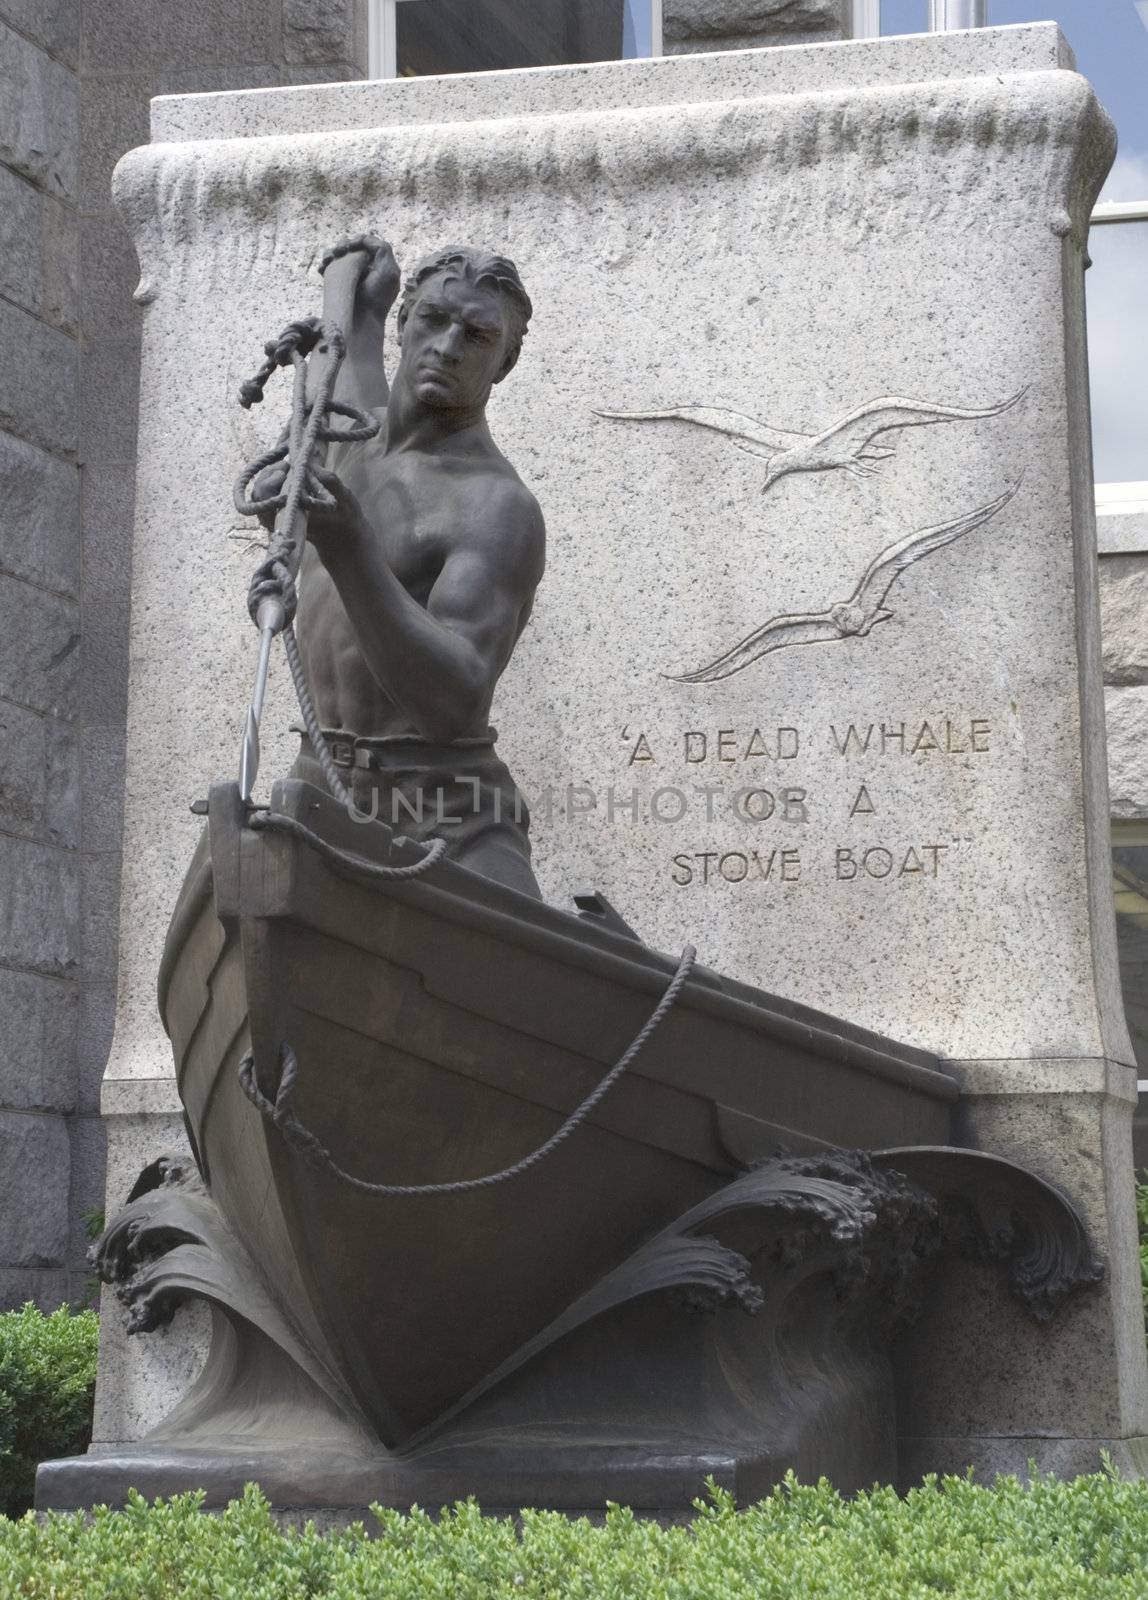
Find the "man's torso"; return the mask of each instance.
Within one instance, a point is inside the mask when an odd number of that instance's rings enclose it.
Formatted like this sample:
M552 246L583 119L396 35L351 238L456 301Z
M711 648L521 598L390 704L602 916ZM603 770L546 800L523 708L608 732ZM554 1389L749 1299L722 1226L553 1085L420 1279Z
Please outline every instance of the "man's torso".
M453 456L406 450L388 454L378 440L344 447L331 463L350 492L356 496L381 546L390 569L411 597L424 607L448 556L474 540L473 509L478 488L491 474L519 485L514 470L501 454ZM376 680L367 665L333 579L310 545L304 553L298 621L300 647L321 726L367 736L381 736L414 731L411 719ZM490 714L487 703L467 733L482 734Z

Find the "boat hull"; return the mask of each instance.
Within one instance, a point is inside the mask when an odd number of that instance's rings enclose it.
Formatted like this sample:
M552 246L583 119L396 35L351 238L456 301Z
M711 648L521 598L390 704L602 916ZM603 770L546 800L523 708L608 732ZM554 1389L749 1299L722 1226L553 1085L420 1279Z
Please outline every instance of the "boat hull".
M194 1149L212 1196L251 1257L279 1291L302 1335L385 1446L406 1449L482 1393L523 1347L651 1238L754 1162L787 1151L948 1143L955 1089L934 1058L700 970L629 1070L570 1138L525 1174L475 1191L393 1197L366 1194L305 1159L243 1094L238 1067L250 1047L262 1093L274 1098L285 1045L299 1062L294 1112L343 1169L373 1183L437 1185L505 1169L548 1138L626 1049L669 982L676 964L599 920L555 910L446 863L420 879L377 882L338 868L291 833L250 829L231 785L212 792L209 838L188 877L166 951L160 994ZM271 811L360 856L399 863L416 855L380 825L355 826L328 797L294 779L276 785Z

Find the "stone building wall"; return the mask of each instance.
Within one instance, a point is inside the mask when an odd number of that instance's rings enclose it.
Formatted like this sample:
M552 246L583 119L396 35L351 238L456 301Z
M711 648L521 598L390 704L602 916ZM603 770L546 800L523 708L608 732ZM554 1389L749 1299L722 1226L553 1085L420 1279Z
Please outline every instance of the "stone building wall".
M82 566L80 542L78 233L79 227L79 7L39 0L2 0L0 10L0 915L0 1304L59 1301L73 1291L67 1269L72 1262L69 1115L77 1108L76 1044L82 985L82 879L79 703ZM98 1184L81 1200L98 1199Z
M1148 508L1141 510L1106 514L1103 509L1098 517L1100 553L1100 589L1112 814L1117 838L1123 833L1148 842Z
M111 171L122 152L148 138L148 103L152 95L358 78L366 71L366 0L144 0L0 0L0 1308L32 1299L47 1307L85 1293L85 1209L103 1205L103 1146L98 1099L114 1018L138 360L135 257L109 199Z
M852 18L850 0L663 0L662 25L665 54L671 55L710 51L828 42L852 37Z
M1148 1079L1148 501L1129 500L1109 508L1101 507L1098 517L1099 573L1116 903L1124 1001L1141 1080ZM1142 1096L1135 1129L1137 1164L1148 1168L1148 1097ZM1140 486L1129 485L1133 495Z

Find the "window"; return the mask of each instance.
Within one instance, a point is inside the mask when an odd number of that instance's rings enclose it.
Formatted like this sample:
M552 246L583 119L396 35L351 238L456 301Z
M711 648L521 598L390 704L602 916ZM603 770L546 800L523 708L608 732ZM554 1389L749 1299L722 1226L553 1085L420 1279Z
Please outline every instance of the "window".
M1088 242L1092 265L1086 277L1089 354L1095 476L1100 508L1148 499L1148 363L1148 201L1101 203L1095 212ZM1123 187L1122 179L1148 197L1148 162L1141 161L1145 176L1136 173L1136 161L1130 155L1125 162L1126 171L1105 192Z
M661 54L661 0L370 0L371 76L406 77L597 61Z
M1087 282L1095 476L1098 484L1098 506L1122 511L1148 500L1148 297L1143 288L1148 279L1148 28L1148 0L852 0L855 36L885 36L982 23L1005 25L1057 20L1075 53L1080 71L1089 78L1117 126L1120 149L1097 208L1089 246L1093 264Z
M1120 972L1126 1014L1140 1078L1148 1078L1148 823L1116 823L1113 829L1113 872Z
M857 38L897 35L930 30L936 31L982 26L987 22L986 11L987 0L853 0L852 7L853 36Z

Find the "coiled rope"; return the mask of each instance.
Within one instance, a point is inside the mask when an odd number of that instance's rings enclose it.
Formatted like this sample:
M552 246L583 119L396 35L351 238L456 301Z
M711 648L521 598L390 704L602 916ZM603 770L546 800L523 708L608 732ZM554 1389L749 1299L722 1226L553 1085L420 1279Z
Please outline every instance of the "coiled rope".
M286 1043L280 1047L281 1074L274 1101L264 1095L257 1082L253 1052L244 1057L239 1070L239 1081L245 1095L267 1120L279 1130L288 1145L312 1165L363 1194L390 1197L447 1195L489 1188L523 1175L551 1154L574 1133L632 1063L676 1001L693 967L696 953L692 945L685 946L672 979L648 1019L619 1060L549 1138L524 1157L501 1170L475 1178L428 1184L392 1184L371 1182L351 1174L337 1164L322 1142L300 1122L292 1107L299 1069L297 1057Z
M289 323L277 338L264 346L266 359L254 376L240 385L239 403L247 409L263 400L265 385L278 367L294 367L291 420L276 446L253 461L242 471L233 489L234 505L241 515L268 518L278 513L265 557L253 574L248 594L248 610L256 626L262 629L261 613L268 600L277 602L281 612L278 625L305 728L331 791L350 810L353 806L353 797L340 778L314 709L293 628L298 596L291 567L296 567L295 526L299 511L333 511L338 503L318 476L314 457L319 443L366 441L377 434L380 424L357 407L331 398L336 376L345 351L344 335L335 323L312 316ZM263 471L283 461L290 468L277 494L249 495L249 488ZM307 400L307 355L322 344L331 358L325 363L312 403ZM339 429L328 425L331 414L347 418L350 426Z
M425 854L413 863L397 867L373 862L362 856L333 845L295 818L264 809L258 809L248 813L248 826L258 831L268 830L285 832L298 839L334 865L344 870L364 877L390 881L417 878L440 860L446 848L446 841L441 837L433 839L425 848Z

